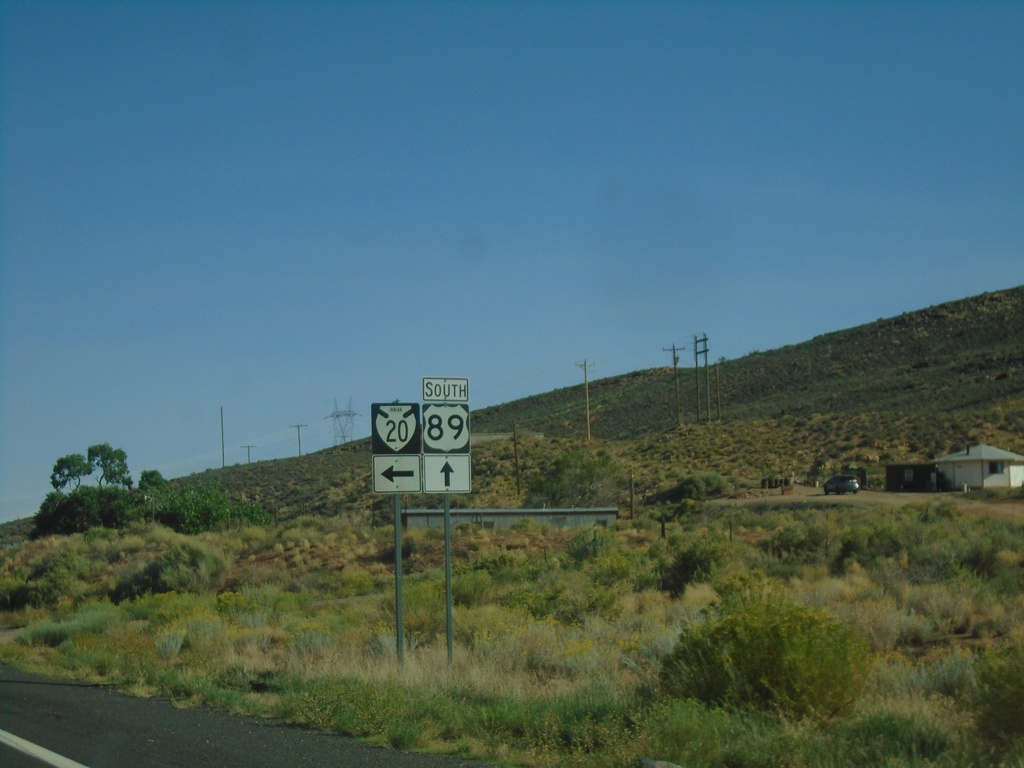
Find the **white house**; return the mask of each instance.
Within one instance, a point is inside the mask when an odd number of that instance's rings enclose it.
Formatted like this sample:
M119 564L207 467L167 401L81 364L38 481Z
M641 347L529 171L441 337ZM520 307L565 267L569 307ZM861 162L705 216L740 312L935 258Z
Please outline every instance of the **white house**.
M950 455L935 459L935 463L949 487L956 489L962 488L965 484L972 489L1021 487L1024 483L1024 456L987 445L979 444Z

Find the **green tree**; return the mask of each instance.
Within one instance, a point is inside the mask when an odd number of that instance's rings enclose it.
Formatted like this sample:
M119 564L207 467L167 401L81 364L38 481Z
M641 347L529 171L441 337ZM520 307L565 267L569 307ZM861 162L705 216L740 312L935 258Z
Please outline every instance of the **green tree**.
M194 534L225 527L232 523L240 523L261 525L269 522L268 516L258 505L251 503L234 503L226 493L215 488L203 486L190 486L181 491L165 495L157 509L157 521L181 533Z
M128 471L126 454L124 450L112 448L108 442L88 447L88 461L101 469L100 485L120 485L131 489L132 481Z
M95 466L80 453L74 453L60 458L56 461L50 478L51 484L56 491L62 491L69 483L73 483L74 490L78 488L83 477L92 473Z
M68 495L58 492L51 492L44 500L34 519L33 537L52 535L64 535L82 532L94 527L121 528L136 520L142 519L144 509L135 495L119 487L90 487L81 487Z
M538 460L536 469L527 476L527 505L538 507L586 507L609 503L618 497L617 487L620 482L620 474L610 456L604 453L595 454L584 448L570 448L553 456L543 457Z
M158 470L145 470L140 473L138 485L138 490L147 496L154 496L164 493L170 489L170 483L162 475Z

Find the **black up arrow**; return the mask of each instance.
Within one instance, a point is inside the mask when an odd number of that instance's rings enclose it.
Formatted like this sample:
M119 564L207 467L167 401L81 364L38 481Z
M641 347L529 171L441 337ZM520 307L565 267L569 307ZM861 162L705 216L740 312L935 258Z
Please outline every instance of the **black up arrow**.
M381 473L388 481L393 483L396 477L414 477L414 470L396 470L393 465L388 467Z
M440 470L444 477L444 483L445 487L449 487L451 484L451 477L455 470L446 459L444 466Z

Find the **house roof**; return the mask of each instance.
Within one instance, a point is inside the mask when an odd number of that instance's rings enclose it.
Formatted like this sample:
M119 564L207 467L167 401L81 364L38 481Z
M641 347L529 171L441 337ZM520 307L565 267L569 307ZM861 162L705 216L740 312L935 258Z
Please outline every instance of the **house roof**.
M999 461L1024 462L1024 456L1005 450L982 444L979 444L958 452L935 459L935 463L943 463L969 461Z

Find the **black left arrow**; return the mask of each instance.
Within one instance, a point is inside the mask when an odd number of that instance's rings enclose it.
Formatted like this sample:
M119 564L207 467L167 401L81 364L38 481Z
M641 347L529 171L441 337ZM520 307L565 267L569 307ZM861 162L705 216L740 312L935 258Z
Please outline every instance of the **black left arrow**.
M440 471L444 476L444 483L445 487L449 487L451 484L451 476L455 471L448 461L446 460Z
M393 466L388 466L381 474L390 482L394 482L395 477L413 477L415 473L413 470L398 470Z

